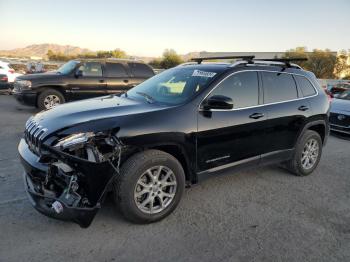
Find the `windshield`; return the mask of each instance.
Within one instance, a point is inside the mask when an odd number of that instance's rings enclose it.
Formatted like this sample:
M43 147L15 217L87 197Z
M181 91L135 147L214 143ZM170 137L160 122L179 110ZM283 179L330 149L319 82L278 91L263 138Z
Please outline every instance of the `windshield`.
M350 100L350 90L346 91L345 91L341 93L336 96L335 97L335 98L340 99L346 100Z
M69 74L76 66L79 62L77 61L70 61L66 63L61 66L57 71L58 72L62 74Z
M173 105L180 104L187 101L206 87L217 73L218 72L207 71L183 67L177 67L165 71L145 81L127 92L127 96L141 98L150 103L157 102Z

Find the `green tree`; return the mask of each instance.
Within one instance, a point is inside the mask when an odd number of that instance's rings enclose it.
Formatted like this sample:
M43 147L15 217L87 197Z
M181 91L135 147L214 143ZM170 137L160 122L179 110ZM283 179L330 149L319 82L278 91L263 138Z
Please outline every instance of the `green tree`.
M350 70L350 66L347 63L349 56L349 55L345 50L341 50L338 55L337 58L335 66L334 72L337 78L341 78L344 77L344 72L346 72Z
M296 47L295 49L291 49L286 51L284 57L287 58L308 58L307 52L308 52L306 47ZM306 62L302 61L300 62L296 62L296 64L297 64L304 68L307 66L306 63Z
M127 58L127 56L126 52L120 49L116 49L112 51L110 51L111 53L111 57L115 58L119 58L124 59L122 58Z
M323 50L315 49L311 52L307 52L307 47L297 47L297 48L289 50L285 53L285 58L308 58L308 61L297 62L300 66L309 71L311 71L315 74L317 78L324 78L322 79L334 78L334 74L335 66L337 61L337 57L328 49Z
M95 57L100 58L111 58L111 52L109 51L97 51L97 54L96 52Z
M312 53L309 54L309 60L306 62L308 70L314 72L317 78L328 79L334 78L334 70L336 62L337 59L335 55L333 55L329 49L323 50L314 49Z
M162 67L161 62L163 61L159 58L158 58L151 60L148 64L154 68L159 69L163 68Z
M346 80L350 80L350 74L346 75L341 79Z
M182 63L183 63L183 61L179 55L172 49L166 49L163 54L162 60L161 60L160 64L162 68L166 69L174 67Z
M47 54L46 54L48 59L50 60L54 60L55 54L52 50L48 50Z

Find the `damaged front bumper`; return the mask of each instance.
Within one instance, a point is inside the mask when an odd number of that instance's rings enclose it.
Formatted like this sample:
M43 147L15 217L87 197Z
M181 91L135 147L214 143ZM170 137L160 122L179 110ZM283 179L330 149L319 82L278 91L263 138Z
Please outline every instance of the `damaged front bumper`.
M93 162L63 153L57 154L49 161L44 161L30 150L25 139L21 139L18 149L22 164L25 170L24 177L25 187L29 197L30 201L36 210L45 215L59 220L72 221L85 228L89 226L100 208L104 197L115 177L118 173L118 169L109 161L99 162Z

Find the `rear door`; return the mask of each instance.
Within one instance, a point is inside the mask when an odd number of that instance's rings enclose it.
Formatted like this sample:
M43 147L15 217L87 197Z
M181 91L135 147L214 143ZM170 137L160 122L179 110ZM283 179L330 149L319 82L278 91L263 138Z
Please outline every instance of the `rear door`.
M135 86L149 78L155 75L155 74L152 68L146 64L134 62L129 62L128 64L130 72L131 72L132 78L129 83L131 87Z
M103 76L101 62L84 62L76 69L82 71L82 76L73 76L69 81L69 88L71 91L73 99L84 99L106 94L106 83Z
M264 95L264 102L267 114L267 121L268 125L266 141L265 152L272 156L276 153L281 156L282 151L286 151L286 157L288 157L288 153L286 150L294 148L295 142L300 130L304 125L306 121L306 118L310 116L311 112L310 106L307 99L303 98L302 94L298 89L292 74L279 72L268 72L262 71L260 73L263 85Z
M110 94L115 94L122 93L126 91L130 88L130 76L127 70L127 65L123 63L117 62L109 62L107 61L105 65L105 77L107 84L107 93Z

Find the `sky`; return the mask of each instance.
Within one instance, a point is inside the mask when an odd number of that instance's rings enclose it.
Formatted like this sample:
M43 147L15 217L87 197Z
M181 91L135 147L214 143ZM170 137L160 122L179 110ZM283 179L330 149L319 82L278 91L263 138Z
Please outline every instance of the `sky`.
M237 52L282 51L299 46L305 46L311 50L315 48L323 49L328 48L334 51L338 51L342 49L350 50L350 0L210 0L130 0L126 1L82 0L0 0L0 22L1 26L0 43L0 50L24 47L31 44L49 43L73 45L94 50L110 50L119 48L131 55L146 56L160 56L166 48L171 48L182 54L195 51L230 52Z

